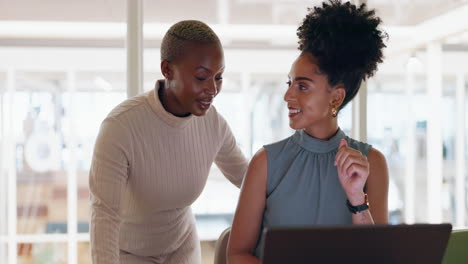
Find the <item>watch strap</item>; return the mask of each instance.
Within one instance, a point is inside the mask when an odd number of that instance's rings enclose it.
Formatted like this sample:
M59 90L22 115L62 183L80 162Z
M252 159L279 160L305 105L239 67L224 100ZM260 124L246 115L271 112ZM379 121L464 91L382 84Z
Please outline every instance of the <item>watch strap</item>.
M369 205L367 197L367 194L365 194L365 202L362 204L355 206L354 206L350 203L348 199L347 198L346 205L347 207L350 212L354 214L364 211L368 209L369 209Z

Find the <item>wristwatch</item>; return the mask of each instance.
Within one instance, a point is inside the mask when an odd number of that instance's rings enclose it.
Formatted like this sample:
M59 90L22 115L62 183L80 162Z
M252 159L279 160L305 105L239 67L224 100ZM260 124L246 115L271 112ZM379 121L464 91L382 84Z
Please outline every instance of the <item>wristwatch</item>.
M354 206L350 203L348 199L347 198L346 204L350 212L354 214L364 211L368 209L369 209L369 204L367 194L363 194L365 195L365 201L364 203L360 205Z

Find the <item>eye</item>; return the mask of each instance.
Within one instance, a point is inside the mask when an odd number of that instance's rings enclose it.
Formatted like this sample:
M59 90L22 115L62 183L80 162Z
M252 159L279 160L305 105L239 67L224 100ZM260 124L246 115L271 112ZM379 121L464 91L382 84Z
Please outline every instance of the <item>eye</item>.
M306 90L309 88L301 84L299 84L298 88L299 86L299 90L303 90L301 91Z
M205 81L206 79L207 78L201 77L199 77L195 76L195 78L199 81Z
M220 76L215 78L217 80L215 81L220 81L224 79L222 78L224 77Z

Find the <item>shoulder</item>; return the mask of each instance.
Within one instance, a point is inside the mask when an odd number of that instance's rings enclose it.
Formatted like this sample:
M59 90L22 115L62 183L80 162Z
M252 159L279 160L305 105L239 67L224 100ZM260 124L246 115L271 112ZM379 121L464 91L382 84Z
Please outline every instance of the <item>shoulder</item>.
M387 182L389 177L387 164L385 156L378 150L372 147L369 151L368 157L369 167L370 165L369 180L371 182L376 182L379 184L383 184Z
M292 138L294 136L290 136L288 137L283 139L269 144L264 145L264 148L275 148L277 147L286 145Z
M371 147L368 154L368 159L370 163L375 164L379 164L381 165L386 164L386 159L384 155L378 150L372 147Z
M291 135L291 136L276 142L264 145L262 149L265 153L265 156L268 152L268 156L270 159L274 159L277 157L282 153L287 152L292 150L288 147L295 143L293 141L294 135Z
M373 149L371 145L367 143L363 142L360 141L347 136L346 135L346 139L348 143L349 147L353 148L361 152L363 155L368 156L369 156L371 149Z
M98 136L107 138L108 139L121 140L126 139L130 140L131 136L131 128L132 124L126 120L129 120L120 115L108 115L101 123Z
M128 115L136 114L140 111L141 107L146 105L147 104L146 99L148 92L141 94L131 98L126 99L114 108L111 111L108 115L107 118L114 118L118 119L123 116Z
M256 152L252 158L250 163L252 164L255 163L255 165L266 165L267 163L267 153L265 148L263 147Z
M280 150L284 148L289 144L291 143L291 140L293 140L294 135L292 135L288 137L278 141L268 144L264 145L263 148L265 151L270 152L277 150Z
M142 113L145 117L145 110L144 110L146 103L144 99L144 95L139 95L128 99L124 101L115 107L106 117L102 122L100 128L100 134L106 137L123 139L130 140L132 127L136 126L145 125L145 122L141 122L138 120L142 120Z
M261 148L252 158L249 164L248 170L245 178L244 183L247 182L252 185L253 184L256 186L261 186L262 188L266 188L267 170L267 154L265 148Z

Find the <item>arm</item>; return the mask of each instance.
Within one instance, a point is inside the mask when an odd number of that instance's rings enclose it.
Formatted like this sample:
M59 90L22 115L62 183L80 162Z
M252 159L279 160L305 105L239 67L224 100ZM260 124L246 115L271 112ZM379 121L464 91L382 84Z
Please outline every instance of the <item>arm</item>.
M117 120L107 119L102 124L99 134L96 140L89 180L91 195L91 227L90 231L91 239L91 252L93 264L111 264L119 263L119 233L121 220L120 219L120 209L127 179L127 173L129 166L128 152L130 148L129 139L126 129L120 125Z
M254 156L250 164L242 186L238 206L234 218L228 245L227 254L229 264L259 264L260 260L256 258L253 254L260 232L262 218L265 206L266 198L267 168L267 157L266 150L262 148Z
M370 172L367 181L367 191L370 207L370 212L376 224L388 224L388 195L389 177L387 165L386 160L384 155L376 149L372 148L369 152L368 156L368 160L370 165Z
M248 166L248 162L240 149L237 145L235 137L234 137L230 128L224 119L219 115L220 122L223 133L224 134L222 146L217 154L215 159L215 163L220 169L228 180L238 187L240 187L244 176Z
M346 140L341 141L335 164L337 166L339 178L348 199L353 206L365 203L364 186L367 182L367 190L369 202L371 209L360 212L352 215L353 224L384 224L388 223L388 207L387 203L388 189L388 171L385 159L383 155L375 149L370 149L368 158L358 151L347 146Z

